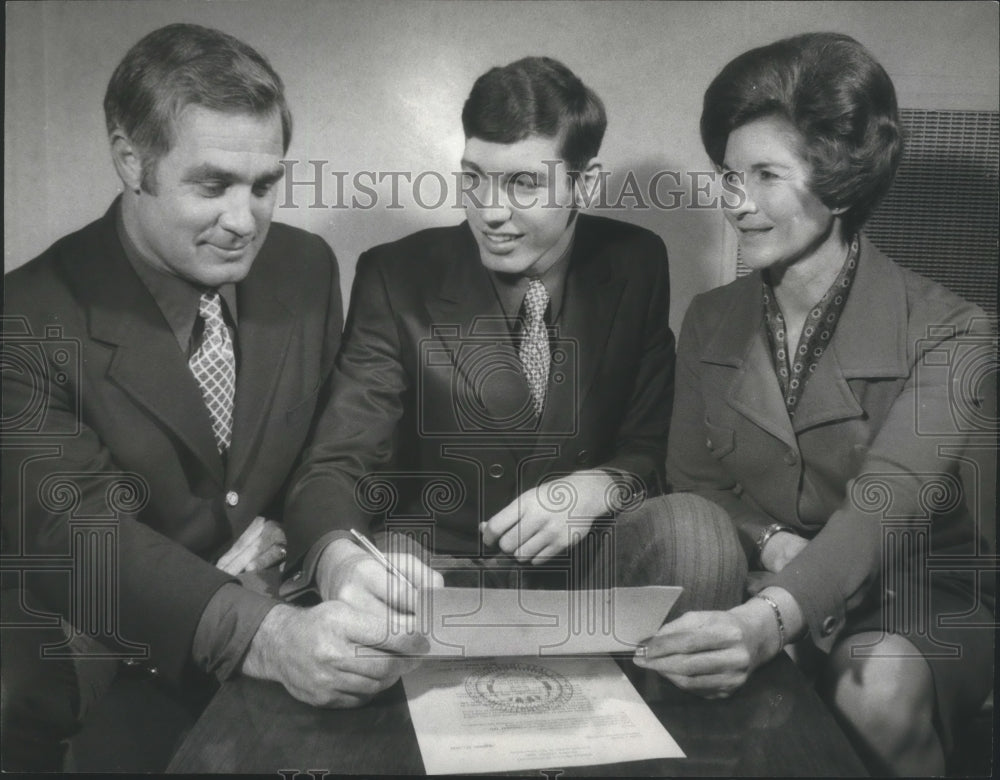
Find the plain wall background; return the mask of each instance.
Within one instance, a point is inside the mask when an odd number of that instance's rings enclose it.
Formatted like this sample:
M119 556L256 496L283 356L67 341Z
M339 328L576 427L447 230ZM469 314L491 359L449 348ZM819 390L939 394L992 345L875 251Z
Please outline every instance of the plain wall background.
M613 172L612 195L630 169L642 184L658 169L685 173L710 170L696 131L703 92L720 67L741 51L799 32L823 30L846 32L870 48L893 78L903 107L987 110L998 109L998 6L991 2L492 2L300 0L181 0L48 2L9 2L6 7L5 186L5 270L10 270L36 255L62 235L100 216L120 189L109 159L101 104L108 77L126 50L146 32L169 22L188 21L222 29L260 49L283 77L296 121L288 159L303 161L294 169L297 180L312 178L307 160L326 160L323 199L328 204L335 200L333 171L348 171L347 185L357 171L455 171L462 147L460 108L475 78L489 67L535 53L560 58L604 99L610 120L601 157ZM340 258L346 301L359 252L426 226L457 223L463 216L453 208L417 209L403 181L397 209L388 209L389 181L378 188L383 200L372 210L312 208L312 189L296 187L293 207L277 209L276 219L321 233ZM670 320L676 329L692 295L729 279L732 270L722 214L716 209L631 209L611 214L649 227L662 236L669 250L674 291ZM425 201L435 200L437 189L430 180L423 191ZM667 179L660 190L664 201L672 183Z

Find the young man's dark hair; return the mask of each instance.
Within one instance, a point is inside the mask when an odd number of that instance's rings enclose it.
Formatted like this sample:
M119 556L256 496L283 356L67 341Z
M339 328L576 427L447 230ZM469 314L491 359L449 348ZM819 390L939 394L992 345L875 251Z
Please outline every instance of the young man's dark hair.
M503 144L515 143L534 135L545 137L561 137L562 156L572 170L579 170L599 152L607 123L604 105L598 96L561 62L547 57L526 57L502 67L494 67L478 78L463 108L462 119L465 136Z

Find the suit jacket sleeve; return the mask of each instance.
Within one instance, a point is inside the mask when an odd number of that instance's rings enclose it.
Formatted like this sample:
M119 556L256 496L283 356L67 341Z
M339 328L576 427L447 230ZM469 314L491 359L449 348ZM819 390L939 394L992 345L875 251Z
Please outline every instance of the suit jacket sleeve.
M331 391L303 457L303 463L293 477L285 508L284 521L289 544L288 571L292 572L313 545L333 532L343 532L353 528L364 531L370 522L354 497L355 484L361 476L392 458L396 425L403 413L402 396L408 384L401 358L400 341L383 275L370 251L359 257L344 335L332 378Z
M945 442L949 451L963 451L968 443L968 432L961 423L962 411L956 414L956 399L969 398L969 389L960 385L969 378L957 369L965 348L988 342L990 333L984 313L967 304L959 310L930 312L911 322L907 333L910 373L857 473L847 481L846 497L820 531L780 573L763 577L760 586L775 585L787 589L798 601L816 645L828 652L843 626L846 612L858 604L869 588L878 583L888 550L883 539L884 520L891 517L897 522L925 518L932 512L944 513L961 504L962 490L957 485L957 461L940 450ZM976 414L971 405L963 412ZM983 385L994 380L987 376Z
M750 587L753 592L773 584L786 589L799 603L815 646L828 652L844 625L847 612L857 606L879 580L884 561L883 518L924 518L937 502L945 504L957 465L938 451L942 442L961 450L967 438L957 425L953 399L962 395L952 384L960 380L949 368L961 353L963 343L983 341L986 319L968 304L949 309L916 301L906 331L908 374L858 468L844 472L845 496L807 546L778 574L765 573ZM701 386L699 324L707 310L696 302L690 307L680 338L677 395L668 450L668 476L676 490L695 492L724 507L737 525L749 556L757 530L769 524L790 519L772 517L747 498L742 485L717 461L733 449L732 431L713 430L706 420L703 395L711 389ZM936 432L933 437L920 433L920 428Z
M31 432L24 450L12 446L19 438L8 433L3 460L3 492L4 552L62 558L71 561L74 584L62 573L26 572L24 588L43 600L41 607L57 610L71 623L78 623L84 613L94 612L114 634L108 640L148 646L148 662L172 680L178 679L190 657L191 642L203 609L217 589L232 578L180 545L136 519L149 496L147 483L140 474L122 471L96 433L78 420L73 388L32 371L3 371L3 408L6 421L39 403L44 407L44 424ZM113 578L119 601L100 605L86 600L98 597L98 591L70 593L81 581L93 582L87 561L72 553L80 547L73 531L73 519L102 519L113 527L113 547L103 550L114 557L100 561L100 572ZM59 366L52 364L45 370L57 376ZM5 351L11 355L11 343L5 343Z
M301 359L305 372L287 371L290 377L308 376L308 385L292 378L272 408L262 410L261 436L240 488L239 506L224 509L226 488L208 481L202 467L159 419L145 423L147 406L125 406L113 371L125 350L119 344L113 349L92 331L96 311L125 329L138 306L129 306L140 289L138 278L120 285L120 293L94 307L95 288L105 289L102 275L129 269L114 236L114 222L108 216L9 275L3 362L19 368L3 372L4 447L2 492L3 552L27 572L20 584L41 601L35 608L60 612L71 623L99 620L108 645L148 649L147 664L175 680L192 660L192 640L206 607L224 584L237 581L209 562L258 514L272 516L270 503L281 498L281 482L292 470L321 395L302 396L305 391L320 393L338 347L342 312L336 261L325 241L284 238L289 230L275 226L253 269L259 274L265 267L285 269L244 280L269 293L277 277L295 280L278 290L287 302L298 301L301 309L285 323L292 334L284 366ZM268 605L258 598L250 620L240 620L237 641L247 644ZM109 529L100 549L86 549L94 525ZM216 658L206 657L202 668L219 669ZM116 448L124 438L135 444L130 452ZM238 660L240 649L229 646L228 658ZM241 312L244 320L259 311L251 306ZM323 265L297 263L301 255ZM177 389L164 384L164 397ZM274 375L265 364L266 383ZM47 559L34 566L33 555ZM228 622L213 627L225 633Z
M651 236L652 247L648 254L654 268L645 320L646 326L641 336L643 341L642 356L624 418L618 430L613 456L600 466L610 472L638 476L650 495L662 492L665 488L664 469L667 438L674 399L675 341L669 322L670 290L667 251L659 236Z

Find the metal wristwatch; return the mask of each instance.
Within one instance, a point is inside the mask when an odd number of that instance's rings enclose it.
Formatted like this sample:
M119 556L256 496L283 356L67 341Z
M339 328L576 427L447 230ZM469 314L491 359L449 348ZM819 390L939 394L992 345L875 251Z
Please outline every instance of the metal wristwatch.
M776 534L780 532L788 532L796 534L796 530L791 527L780 523L774 523L763 528L755 540L756 562L763 568L762 554L766 543Z

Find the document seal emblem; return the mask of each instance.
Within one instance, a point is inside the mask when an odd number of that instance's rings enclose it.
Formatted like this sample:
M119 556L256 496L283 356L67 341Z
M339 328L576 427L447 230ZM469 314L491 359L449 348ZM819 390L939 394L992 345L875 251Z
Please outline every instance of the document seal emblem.
M574 691L571 682L562 675L544 667L521 663L506 664L491 664L469 675L465 682L465 689L471 699L494 710L515 713L543 712L565 704L572 698Z

